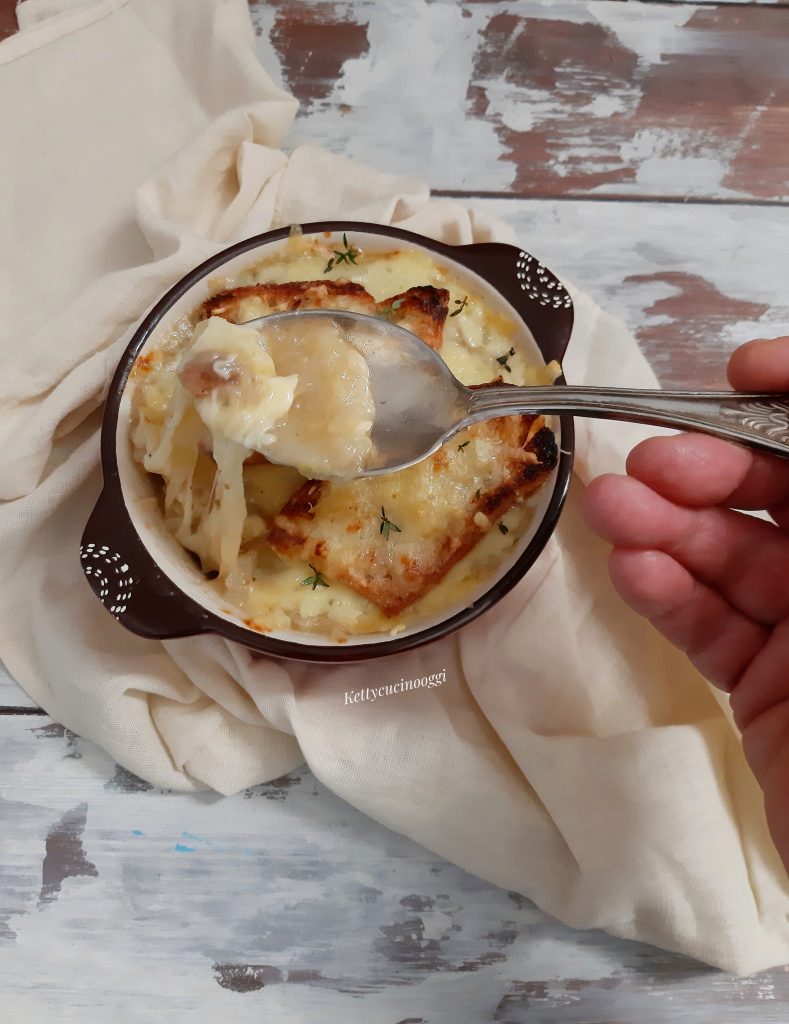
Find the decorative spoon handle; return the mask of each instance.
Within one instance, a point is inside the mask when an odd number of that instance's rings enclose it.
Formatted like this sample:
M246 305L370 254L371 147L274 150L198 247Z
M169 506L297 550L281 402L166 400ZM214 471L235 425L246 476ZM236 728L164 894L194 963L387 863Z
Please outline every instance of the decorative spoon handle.
M637 422L705 433L789 458L789 394L725 392L682 392L567 386L523 387L498 385L493 387L470 391L468 414L463 424L510 414L554 414L567 413L579 416Z

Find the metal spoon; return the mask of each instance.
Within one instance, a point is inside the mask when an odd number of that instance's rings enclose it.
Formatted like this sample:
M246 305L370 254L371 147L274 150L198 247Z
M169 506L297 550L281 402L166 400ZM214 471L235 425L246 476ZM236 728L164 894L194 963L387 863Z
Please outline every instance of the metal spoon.
M474 422L512 414L568 414L643 423L700 432L789 458L789 394L729 392L682 392L570 386L531 386L495 385L474 391L460 383L435 351L412 333L388 321L364 314L329 310L299 310L248 320L249 326L284 324L295 317L329 319L338 325L344 337L365 359L370 371L370 385L376 412L371 434L375 453L362 475L369 476L404 468L425 459L460 431Z

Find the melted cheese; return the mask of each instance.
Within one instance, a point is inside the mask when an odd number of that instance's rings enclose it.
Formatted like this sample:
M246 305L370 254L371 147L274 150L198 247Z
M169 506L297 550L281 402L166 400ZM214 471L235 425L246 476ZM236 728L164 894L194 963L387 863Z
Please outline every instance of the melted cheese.
M313 320L304 319L262 330L262 340L273 356L278 372L294 375L298 381L291 410L276 426L274 443L260 450L272 461L295 467L306 476L323 479L352 477L365 467L372 450L370 435L374 414L369 369L364 359L343 336L340 328L329 319Z
M179 374L182 380L193 370L197 370L198 380L210 377L204 391L191 395L198 414L213 435L235 443L249 451L267 451L276 442L275 425L286 416L293 404L298 376L280 376L271 357L254 328L231 324L220 318L213 317L195 327L193 343L180 359Z
M305 475L323 479L351 477L364 467L372 449L370 437L374 411L367 364L331 320L297 320L257 329L213 317L196 327L193 344L182 354L178 377L192 391L191 402L214 438L236 443L240 448L264 454L270 461L296 467Z

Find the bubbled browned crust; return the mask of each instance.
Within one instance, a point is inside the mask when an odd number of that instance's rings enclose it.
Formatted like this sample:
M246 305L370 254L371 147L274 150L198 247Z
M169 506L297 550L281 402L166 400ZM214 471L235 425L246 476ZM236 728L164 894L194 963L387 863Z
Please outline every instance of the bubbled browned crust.
M513 416L477 423L463 432L464 439L484 438L500 442L509 454L506 460L504 478L497 486L482 492L469 503L460 523L456 521L437 546L432 544L432 561L421 558L419 566L402 564L400 573L393 577L390 568L377 563L375 550L358 551L358 556L338 565L333 557L331 537L341 530L351 534L359 530L359 509L354 505L353 494L356 482L338 484L324 481L309 481L288 500L270 528L267 540L280 557L307 560L328 578L343 582L372 602L388 617L396 616L438 584L456 563L473 549L489 529L475 522L475 516L481 511L493 525L498 523L509 509L539 491L558 461L558 449L554 435L541 417ZM340 486L344 491L347 523L327 522L321 515L321 499L328 489ZM437 473L443 472L446 462L443 448L427 459Z
M442 343L443 329L448 313L450 295L448 290L431 286L417 286L382 301L379 305L379 313L385 315L393 322L415 334L435 350L439 350Z
M201 320L216 316L237 323L243 319L300 309L336 309L376 316L382 316L411 331L437 351L441 345L443 328L448 312L449 292L445 289L428 286L417 286L378 302L361 285L345 280L337 280L269 283L241 286L221 292L205 300L198 309L197 318Z
M242 300L257 299L267 308L260 315L277 312L283 312L303 308L334 308L375 315L377 311L377 305L374 299L363 286L346 280L285 282L281 283L261 283L233 288L215 295L204 301L199 310L198 319L205 319L211 316L218 316L233 322L238 322L238 312Z

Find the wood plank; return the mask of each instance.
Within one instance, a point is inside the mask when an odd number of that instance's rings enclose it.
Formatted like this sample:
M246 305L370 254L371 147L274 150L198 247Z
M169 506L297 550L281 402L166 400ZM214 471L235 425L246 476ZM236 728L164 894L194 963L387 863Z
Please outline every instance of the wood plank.
M723 4L744 7L757 5L762 6L789 6L786 0L698 0L698 5L717 6ZM684 4L693 3L695 0L636 0L636 2L647 3L670 4Z
M327 1024L377 1021L470 1024L494 1019L505 1024L609 1024L613 1021L761 1024L778 1019L789 994L789 973L776 970L744 981L712 972L689 960L595 932L576 933L541 914L527 900L484 883L371 821L326 791L306 769L228 799L212 794L184 795L155 790L115 765L99 749L41 718L0 718L0 955L4 1022L29 1022L175 1019L206 1022L227 1017L239 1022L318 1020Z
M725 359L738 344L755 337L789 335L789 297L786 286L789 245L789 209L652 203L513 200L469 200L486 212L500 217L514 226L523 245L557 273L587 291L607 311L622 318L634 333L665 388L725 388Z
M14 34L18 29L15 11L18 0L0 0L0 40ZM739 6L752 5L775 5L779 6L786 5L786 0L706 0L712 2L727 4L735 4ZM654 0L654 2L666 2L687 3L689 0ZM609 0L609 2L617 2L617 0ZM645 2L653 2L653 0L645 0ZM254 0L250 1L255 6Z
M400 6L365 0L252 0L260 60L303 104L289 143L311 142L393 171L425 177L434 188L514 192L526 196L755 197L789 202L789 7L561 0L411 4L405 17Z

